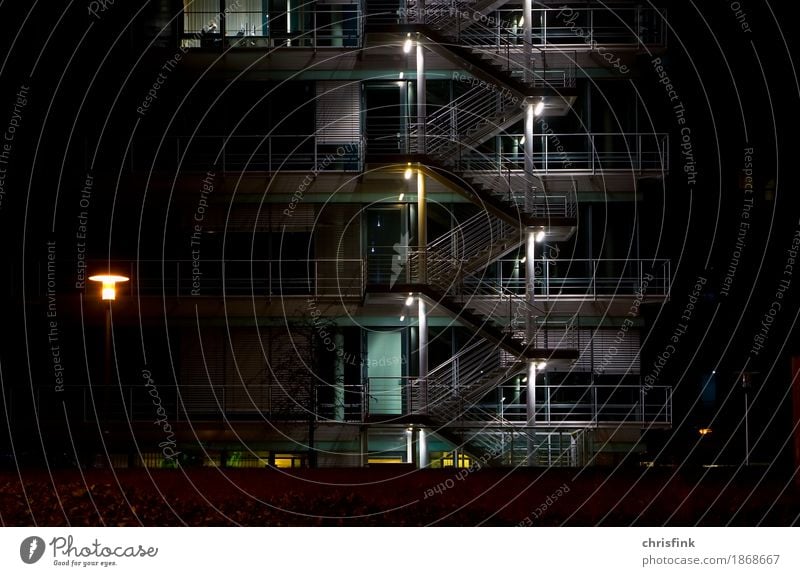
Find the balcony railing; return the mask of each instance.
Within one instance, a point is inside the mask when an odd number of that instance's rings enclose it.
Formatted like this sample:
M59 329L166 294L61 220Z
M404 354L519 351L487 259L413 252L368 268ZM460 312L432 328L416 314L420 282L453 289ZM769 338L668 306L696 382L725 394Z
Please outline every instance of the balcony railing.
M326 259L322 259L224 260L201 259L193 260L114 260L114 268L120 272L126 271L132 281L121 286L122 290L130 289L130 296L197 297L205 296L250 297L264 299L306 296L355 299L363 297L366 281L365 262L361 259ZM103 269L108 267L107 261L95 265L89 261L89 269ZM86 286L86 290L92 290L93 286Z
M306 422L311 417L318 422L335 421L360 422L376 417L390 419L419 414L410 404L418 395L419 386L416 377L368 378L368 384L340 386L339 401L322 400L322 389L336 386L297 386L295 390L284 384L251 383L245 384L186 384L159 387L157 398L147 386L115 385L67 386L63 393L81 407L82 419L87 422L104 421L152 422L159 407L170 422L269 419ZM536 418L533 424L527 422L526 406L519 403L458 403L463 412L448 419L448 424L479 423L487 428L529 426L551 428L594 425L666 426L672 424L672 389L667 386L646 387L634 385L537 386ZM53 391L42 388L36 391L34 398L40 414L53 405ZM440 402L456 402L460 399L456 394ZM430 412L436 412L436 403L430 403Z
M203 135L166 137L164 141L148 143L159 153L156 159L134 156L134 167L141 170L162 169L204 172L212 168L224 172L232 171L299 172L361 172L363 168L363 142L331 143L316 135L298 135L268 134L264 135Z
M537 8L533 10L532 44L540 48L554 48L591 49L593 42L602 47L627 48L636 48L640 46L658 47L666 45L666 15L656 9L639 6L634 7L592 8ZM492 13L489 17L494 19L498 28L506 30L521 38L523 29L519 26L522 18L522 10L504 9Z
M533 175L540 175L578 173L595 175L610 171L628 171L632 172L655 171L665 174L669 173L669 133L545 133L534 134ZM458 168L468 172L486 171L488 162L493 170L497 168L514 172L524 172L525 161L523 147L524 135L509 133L498 137L496 149L503 152L483 152L461 147L456 162ZM429 139L437 135L427 135Z
M603 7L583 8L573 7L535 8L532 12L531 43L537 49L564 48L590 49L596 45L619 48L660 47L665 46L667 36L666 13L653 8L640 6L624 7ZM480 0L428 0L422 5L416 0L368 0L368 23L384 24L424 24L453 34L456 39L467 33L473 38L481 38L486 46L497 46L499 41L522 44L524 35L522 10L505 8L490 12L485 10Z
M669 171L669 134L658 132L649 133L623 132L559 133L548 132L534 134L533 175L540 176L554 174L601 174L605 172L618 171L639 173L649 171L667 175ZM525 167L524 146L524 134L496 130L501 134L491 137L493 148L463 143L459 134L448 125L438 129L432 124L426 128L424 149L436 157L440 153L453 169L463 171L471 176L498 173L508 178L523 172ZM392 116L369 116L366 127L366 153L373 157L412 154L423 148L419 146L415 118ZM447 107L435 111L435 118L446 118Z
M207 421L254 421L267 419L293 421L307 421L311 418L318 422L335 421L360 422L365 420L364 385L313 385L306 383L287 382L283 383L250 382L246 384L225 384L215 382L202 384L163 385L157 389L157 396L146 386L118 385L67 386L63 393L82 406L82 417L85 422L102 421L152 422L157 417L166 415L169 422ZM54 404L51 390L39 389L35 398L39 410L49 410ZM340 399L330 401L337 394ZM265 360L265 371L269 370ZM159 408L163 413L156 413Z
M633 384L603 385L542 385L536 384L536 408L534 425L546 427L616 424L644 426L653 425L670 425L672 421L672 388L668 386L647 387ZM465 412L463 419L467 421L485 422L494 419L503 424L528 424L526 405L519 403L483 403L475 405Z
M664 259L537 259L535 266L534 291L535 300L589 300L640 297L644 300L669 298L671 283L671 261ZM476 299L497 299L505 301L526 295L525 266L515 259L501 259L479 274L467 273L462 267L465 261L433 249L426 259L429 276L441 270L449 278L451 290L457 290L461 296L471 295ZM415 247L374 247L376 252L367 254L368 281L372 284L418 283L422 281L415 266L417 254ZM431 245L438 248L438 240Z
M319 3L314 0L295 4L288 12L277 13L266 10L231 10L223 14L211 11L184 11L183 23L180 44L181 49L199 49L217 51L231 49L311 48L316 49L357 48L362 47L364 14L360 3L345 2L331 3ZM213 20L218 23L216 31L208 32L208 23Z
M398 376L394 377L369 377L364 379L365 413L366 417L378 417L382 419L389 420L418 412L416 404L418 397L418 390L419 386L417 377Z
M537 300L590 300L641 296L643 300L669 298L671 282L671 262L666 259L542 259L535 262L534 293ZM526 289L526 267L514 259L501 259L491 266L483 276L484 281L497 282L511 292L523 295Z
M396 116L384 120L377 118L368 119L365 139L348 143L330 143L315 135L229 135L175 136L150 144L159 152L155 160L145 155L134 155L134 167L142 171L152 168L203 172L213 168L222 171L309 172L362 172L366 153L375 158L413 153L418 149L414 130L410 123L398 125ZM561 174L601 174L612 171L641 173L647 171L665 174L669 173L669 135L665 133L549 133L534 135L533 176ZM453 168L474 176L499 174L509 181L524 171L523 134L504 134L496 137L499 152L483 151L461 145L448 133L426 133L426 141L433 143L453 142L450 155Z

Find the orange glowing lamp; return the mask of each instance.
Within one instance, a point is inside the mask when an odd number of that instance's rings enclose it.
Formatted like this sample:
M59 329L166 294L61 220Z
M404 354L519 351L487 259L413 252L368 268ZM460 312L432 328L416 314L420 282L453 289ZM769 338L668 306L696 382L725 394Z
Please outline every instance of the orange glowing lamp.
M101 295L102 300L112 301L116 299L116 283L127 282L130 278L121 275L105 274L101 275L96 275L89 277L89 280L96 282L100 282L102 286Z

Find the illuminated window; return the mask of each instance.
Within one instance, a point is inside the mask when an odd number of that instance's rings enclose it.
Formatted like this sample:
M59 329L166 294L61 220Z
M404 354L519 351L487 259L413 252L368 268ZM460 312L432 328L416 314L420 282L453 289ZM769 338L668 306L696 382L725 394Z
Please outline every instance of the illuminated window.
M438 464L430 467L453 467L454 463L453 452L449 453L442 453L442 456L438 460L433 460L431 464ZM471 457L462 453L458 455L458 468L468 468L471 464Z
M303 457L296 454L275 454L274 459L274 466L278 468L299 468L303 466Z
M227 461L227 466L233 468L265 468L268 464L268 453L266 452L233 451L229 455Z
M404 462L403 458L397 457L398 458L390 457L385 458L369 458L368 461L369 464L399 464Z

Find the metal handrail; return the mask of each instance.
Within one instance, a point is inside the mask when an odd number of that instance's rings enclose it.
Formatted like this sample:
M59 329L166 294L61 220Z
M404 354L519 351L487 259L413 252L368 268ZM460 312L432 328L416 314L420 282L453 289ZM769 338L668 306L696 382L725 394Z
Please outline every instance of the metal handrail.
M544 175L552 173L600 173L612 170L620 170L640 172L644 170L657 170L667 174L669 170L669 133L613 133L603 132L581 133L547 133L533 134L535 148L533 158L535 167L532 175ZM467 150L459 156L457 167L466 172L494 171L501 166L511 172L523 172L525 167L524 152L520 149L512 152L505 152L490 157L473 150ZM619 139L624 143L618 150L598 149L596 139ZM519 142L525 135L517 133L505 133L497 137ZM578 138L581 144L576 147L572 143ZM645 147L648 140L652 143Z
M266 29L263 23L264 11L253 10L245 11L228 11L221 18L219 12L197 11L184 12L184 17L193 14L203 14L202 18L196 20L202 28L209 19L218 19L226 24L225 33L204 34L201 28L184 30L180 38L182 48L197 48L221 50L229 48L290 48L294 47L320 49L360 48L364 39L363 28L364 12L361 3L321 4L309 0L302 5L293 7L295 11L302 8L306 14L311 16L311 30L276 33L268 23ZM355 33L336 32L336 27L348 23L354 23ZM319 23L317 14L325 14L340 18L324 24ZM249 20L236 24L239 15L249 15L253 20L253 24ZM268 17L278 19L288 17L286 12Z
M623 47L637 48L641 46L660 47L666 45L666 11L654 8L638 6L634 7L616 6L612 8L606 7L570 7L570 14L564 14L564 8L533 8L533 22L541 22L541 25L532 27L532 37L536 46L544 50L551 48L575 47L581 49L589 49L592 44L585 39L577 37L572 27L581 28L588 39L612 45L616 48ZM513 22L522 14L520 10L500 8L493 15L499 22ZM594 14L614 14L621 22L616 26L597 24ZM641 22L649 17L655 27L651 34L645 35ZM558 18L559 13L563 13L558 25L551 25L549 16L554 15ZM635 22L635 28L624 22L626 14L630 14ZM570 23L580 23L571 27Z
M161 259L115 260L115 266L128 271L133 281L120 288L130 290L132 295L157 295L181 297L192 296L214 296L223 293L227 296L289 297L294 296L336 296L354 298L363 298L366 282L366 270L364 258L270 259L199 259ZM108 262L91 260L87 262L87 269L102 269ZM321 268L334 268L333 274L319 273ZM87 291L92 287L84 286Z
M211 166L221 171L240 170L322 172L328 171L345 172L358 172L363 170L364 147L361 135L352 142L331 143L323 141L317 134L269 134L231 135L203 134L199 135L175 135L166 137L173 143L161 145L162 156L156 159L156 163L165 161L167 151L174 151L173 165L180 165L183 170L208 170Z
M667 259L556 259L544 258L536 260L537 275L534 279L534 293L538 299L552 300L573 298L592 299L599 297L611 297L636 295L641 291L644 298L652 297L669 298L671 282L671 262ZM495 281L521 296L526 291L526 268L518 265L518 259L503 258L496 261L487 271L483 277L484 281ZM603 276L600 271L610 266L616 269L622 267L622 273L613 273ZM514 270L509 278L504 271L510 268ZM559 275L553 274L554 269L564 271ZM578 270L578 274L569 274L574 270ZM589 271L581 275L580 271Z

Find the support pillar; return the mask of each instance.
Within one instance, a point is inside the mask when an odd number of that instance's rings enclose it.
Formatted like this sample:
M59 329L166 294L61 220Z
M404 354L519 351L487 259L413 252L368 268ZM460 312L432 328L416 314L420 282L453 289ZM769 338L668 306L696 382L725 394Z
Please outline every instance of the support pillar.
M523 0L523 48L525 56L524 60L525 64L524 78L527 83L533 81L532 35L533 0Z
M424 52L422 43L417 36L416 47L416 64L417 112L416 116L417 130L417 152L424 155L426 151L425 143L426 139L425 129L426 125L426 84L425 73Z
M417 409L420 414L428 414L428 392L427 387L428 365L428 333L427 310L425 301L418 294L418 357L419 361L418 372L418 396L419 400ZM427 208L425 184L425 174L418 168L417 173L417 242L418 266L416 282L423 284L427 283Z
M535 464L536 460L535 456L537 447L536 446L534 428L536 421L535 412L536 382L537 370L535 361L529 361L527 368L527 390L526 413L526 426L528 427L527 442L527 465L531 466Z
M800 487L800 475L797 471L800 466L800 356L792 356L791 362L792 378L791 390L792 400L792 421L793 427L792 429L794 454L795 472L794 476L795 486Z
M426 196L425 175L419 168L417 171L417 242L418 264L417 276L416 281L423 284L427 283L427 209Z
M428 369L428 333L427 310L426 304L422 297L418 296L418 341L419 345L418 356L419 361L418 372L418 396L419 400L417 409L419 414L428 414L428 389L427 385Z
M529 361L527 367L527 391L526 414L526 421L528 426L533 426L536 424L535 409L535 398L537 369L537 363L534 361Z
M345 372L344 353L344 335L340 332L336 332L334 339L336 348L340 353L336 354L334 372L334 421L345 421L345 407L344 376Z
M421 428L416 431L417 435L418 466L421 470L429 466L429 460L427 444L427 437L425 429Z
M528 105L525 109L525 172L529 177L533 172L533 123L534 117L533 110L536 105L532 102L528 102Z
M536 446L532 428L536 423L535 410L537 365L535 360L529 360L527 367L527 390L526 413L526 424L530 428L527 443L528 465L533 465ZM535 258L536 230L527 230L526 235L526 301L529 305L533 305L535 300ZM530 345L534 344L536 328L535 318L530 311L526 317L526 342Z
M534 112L535 104L529 101L525 110L524 133L524 169L525 173L524 184L524 201L523 205L526 211L530 213L534 211L534 199L533 194L534 190L533 183L533 176L535 168L534 163Z
M533 138L534 130L534 121L535 117L534 112L535 104L529 101L526 108L524 128L524 136L525 140L524 147L524 167L526 175L530 177L534 171L534 163L533 159L534 151L534 142Z
M362 426L360 430L359 438L360 446L360 467L366 467L368 464L369 440L368 437L368 426Z
M536 243L536 235L537 231L534 229L526 229L526 236L525 270L526 302L532 310L535 303L535 263L536 253L535 249ZM526 341L530 344L536 331L535 320L531 313L526 314Z

